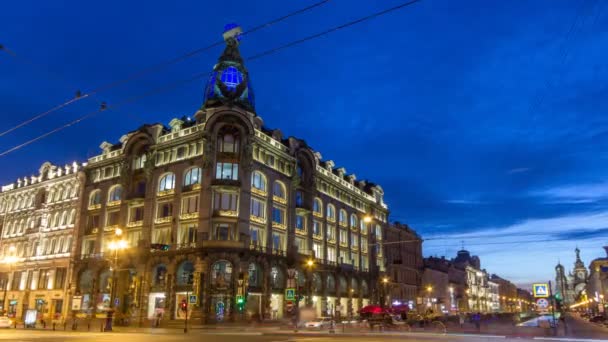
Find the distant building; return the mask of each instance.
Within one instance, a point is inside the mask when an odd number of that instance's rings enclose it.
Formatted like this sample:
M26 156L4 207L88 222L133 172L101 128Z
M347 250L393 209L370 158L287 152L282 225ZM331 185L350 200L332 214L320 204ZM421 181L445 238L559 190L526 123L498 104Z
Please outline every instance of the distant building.
M464 268L466 272L466 278L468 305L468 309L471 311L484 312L492 312L492 297L489 290L488 275L486 271L481 268L480 258L477 256L471 256L470 252L466 250L459 250L453 262L456 266Z
M575 250L576 258L572 272L567 274L564 266L559 263L555 268L556 273L555 286L555 293L563 298L563 304L567 306L571 305L578 301L583 291L587 287L588 271L580 257L580 251L577 247Z
M14 183L2 187L0 194L0 230L0 287L3 291L0 309L10 316L21 320L27 309L35 309L46 321L67 319L69 310L70 283L79 217L79 207L84 180L83 166L76 163L59 167L47 162L41 166L37 175L21 178Z
M395 223L387 226L384 235L385 240L392 243L384 245L387 264L387 273L390 278L390 287L389 294L391 303L403 304L407 304L413 309L416 305L416 300L421 282L423 261L422 250L422 239L415 231L405 224Z
M591 304L591 309L598 313L602 313L605 314L608 308L608 245L602 248L604 248L607 257L594 259L589 266L590 273L587 284L586 291L587 296L593 300Z
M494 274L490 278L491 282L498 284L498 292L500 303L500 310L504 312L516 312L517 306L517 299L518 297L517 286L511 282Z

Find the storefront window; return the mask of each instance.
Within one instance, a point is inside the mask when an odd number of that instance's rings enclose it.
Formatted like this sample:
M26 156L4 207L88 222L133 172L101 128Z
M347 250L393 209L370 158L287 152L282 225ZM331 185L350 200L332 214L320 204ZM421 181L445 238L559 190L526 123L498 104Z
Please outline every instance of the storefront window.
M249 287L256 288L261 287L261 270L258 264L254 263L250 263L252 264L249 264L248 275L248 283Z
M279 268L275 266L273 266L271 270L271 285L273 289L279 289L283 288L285 283L285 279L283 271Z
M212 267L212 272L211 277L212 285L221 288L228 287L232 280L232 266L230 262L223 260L214 263Z
M188 285L192 285L193 283L194 277L193 279L194 273L194 266L192 262L188 261L185 261L180 264L176 276L176 282L178 286Z

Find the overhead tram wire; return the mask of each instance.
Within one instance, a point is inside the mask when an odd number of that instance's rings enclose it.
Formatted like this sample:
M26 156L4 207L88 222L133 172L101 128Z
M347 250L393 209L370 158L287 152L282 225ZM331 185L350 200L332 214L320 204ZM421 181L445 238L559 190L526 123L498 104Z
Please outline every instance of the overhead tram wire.
M269 55L276 53L285 49L342 29L398 10L422 1L423 0L411 0L401 4L343 24L313 35L308 36L283 45L276 48L270 49L245 59L251 61ZM37 137L4 151L0 154L0 158L8 154L18 150L31 144L78 123L101 112L117 108L123 105L140 100L149 95L136 96L136 100L122 101L117 104L88 113L64 125L60 126ZM205 76L211 76L211 72L197 74L188 79L174 82L172 87L165 87L169 89L162 90L158 88L154 93L161 93L174 88L177 86L195 81Z
M222 40L200 48L193 50L169 60L144 68L131 74L123 79L112 82L98 87L86 93L82 94L53 107L46 111L38 114L0 133L0 137L12 132L37 120L61 109L81 100L85 99L93 95L116 87L120 85L125 84L149 74L155 72L209 50L221 45L225 42ZM242 36L252 33L271 26L292 17L306 12L327 3L332 0L322 0L302 8L254 27L241 33ZM16 58L16 54L5 46L0 43L0 51L4 51Z

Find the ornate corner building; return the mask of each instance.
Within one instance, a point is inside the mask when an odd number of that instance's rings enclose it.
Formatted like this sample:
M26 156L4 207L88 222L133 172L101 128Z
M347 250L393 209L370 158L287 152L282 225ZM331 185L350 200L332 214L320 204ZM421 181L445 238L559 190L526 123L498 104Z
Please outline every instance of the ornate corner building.
M568 306L573 304L580 300L581 295L587 286L588 275L588 271L580 257L580 251L577 247L575 250L576 258L574 265L573 271L567 274L563 265L560 263L555 267L556 275L556 294L563 298L563 304Z
M77 315L89 317L101 315L116 306L116 317L128 321L162 318L173 320L194 318L205 323L254 318L278 319L287 317L295 305L313 307L319 317L336 311L345 316L378 299L378 279L385 271L385 258L381 242L387 223L388 209L380 186L356 178L308 146L303 140L292 137L284 138L280 130L267 130L255 110L254 96L248 72L239 53L237 36L227 38L227 45L212 72L204 93L204 103L192 118L173 119L168 128L160 124L145 125L122 136L117 144L102 143L102 154L89 159L85 168L86 178L79 210L83 219L79 221L74 270L70 290L74 295L70 308ZM295 299L291 298L288 288L296 289Z
M27 310L35 310L49 320L59 320L67 314L68 303L71 295L70 288L73 266L73 247L76 241L76 230L79 220L79 209L84 176L81 165L74 163L72 165L56 166L47 162L40 167L38 175L21 178L16 182L2 187L0 194L0 254L1 258L0 271L1 310L14 318L22 318Z

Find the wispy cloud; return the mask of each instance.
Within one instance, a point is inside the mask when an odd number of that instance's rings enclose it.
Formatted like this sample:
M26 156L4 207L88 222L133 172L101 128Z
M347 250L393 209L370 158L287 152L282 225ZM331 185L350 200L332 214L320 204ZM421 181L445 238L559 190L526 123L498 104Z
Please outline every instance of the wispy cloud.
M513 174L524 173L530 171L530 168L524 167L520 167L522 168L514 168L507 171L507 174Z
M536 196L543 197L546 203L592 203L607 199L608 199L608 182L603 182L601 183L582 184L572 185L567 185L531 192L531 195Z

